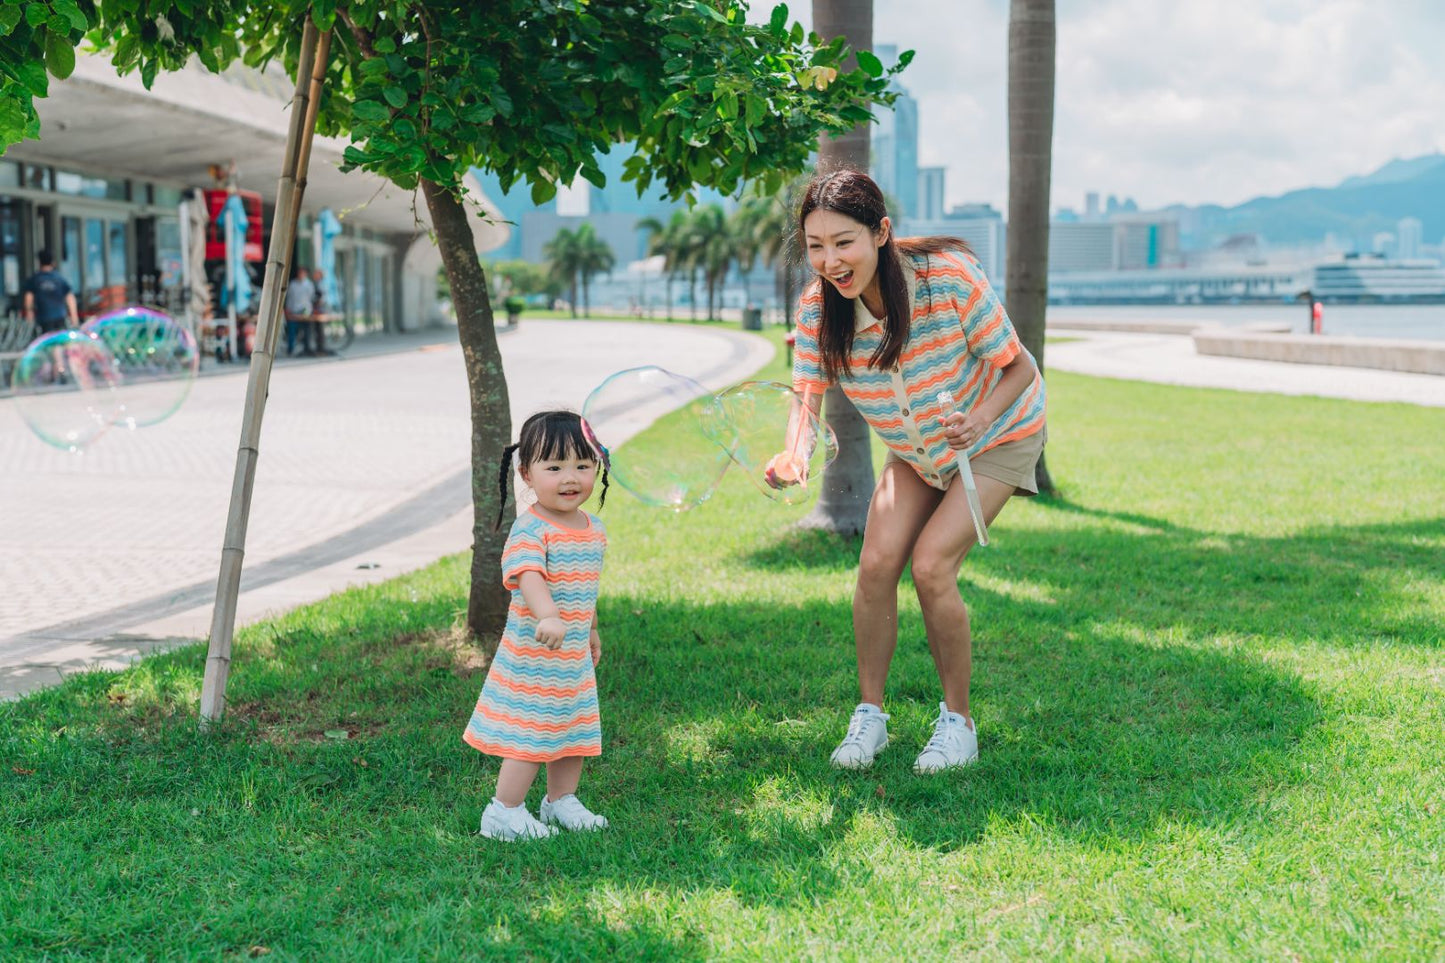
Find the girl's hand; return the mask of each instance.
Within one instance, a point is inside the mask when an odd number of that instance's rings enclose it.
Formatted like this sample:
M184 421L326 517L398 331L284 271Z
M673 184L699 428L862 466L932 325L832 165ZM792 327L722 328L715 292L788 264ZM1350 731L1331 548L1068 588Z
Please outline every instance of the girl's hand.
M951 449L962 450L969 448L982 438L990 424L976 412L967 413L954 412L940 419L945 426L945 435Z
M602 649L602 645L600 635L594 630L590 636L589 643L594 665L600 664Z
M566 625L560 617L555 616L539 620L535 632L537 641L549 649L556 650L561 646L566 634Z

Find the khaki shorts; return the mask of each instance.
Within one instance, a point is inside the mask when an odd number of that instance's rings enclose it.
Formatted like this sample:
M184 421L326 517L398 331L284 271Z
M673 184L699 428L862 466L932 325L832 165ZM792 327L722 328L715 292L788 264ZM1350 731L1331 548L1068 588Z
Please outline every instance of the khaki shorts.
M1039 431L1019 439L995 446L970 459L970 465L974 475L981 475L1015 486L1015 494L1026 496L1037 496L1036 467L1047 440L1047 426ZM912 468L908 463L890 450L887 455L886 462L896 462Z

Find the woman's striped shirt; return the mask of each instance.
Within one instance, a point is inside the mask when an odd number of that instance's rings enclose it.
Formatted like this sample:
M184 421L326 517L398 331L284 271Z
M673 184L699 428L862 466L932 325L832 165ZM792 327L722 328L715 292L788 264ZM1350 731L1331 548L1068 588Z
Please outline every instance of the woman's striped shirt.
M948 412L936 397L945 389L953 396L955 410L969 412L990 393L1002 377L1002 369L1024 349L1011 322L974 258L959 251L932 254L902 255L903 266L912 276L909 287L910 331L897 365L886 369L869 369L868 361L883 340L883 323L872 317L860 298L855 301L855 337L840 387L883 442L930 486L946 490L957 468L940 419ZM796 330L793 382L798 393L826 391L818 343L823 279L811 283L800 302ZM1037 372L1033 381L968 450L970 459L989 448L1042 431L1045 423L1045 387Z

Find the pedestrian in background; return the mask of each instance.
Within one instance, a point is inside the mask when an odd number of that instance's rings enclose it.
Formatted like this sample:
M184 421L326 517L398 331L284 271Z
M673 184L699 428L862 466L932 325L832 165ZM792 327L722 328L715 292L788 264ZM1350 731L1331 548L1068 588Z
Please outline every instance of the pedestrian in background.
M298 334L302 334L301 325L310 321L314 312L316 293L308 268L297 266L293 277L287 287L284 304L284 310L286 321L286 352L288 356L294 355ZM303 334L303 355L309 356L313 353L307 349L306 339Z
M36 337L79 325L78 308L74 292L67 280L54 270L55 262L53 255L47 250L38 254L39 270L24 283L23 313L25 318L33 322Z

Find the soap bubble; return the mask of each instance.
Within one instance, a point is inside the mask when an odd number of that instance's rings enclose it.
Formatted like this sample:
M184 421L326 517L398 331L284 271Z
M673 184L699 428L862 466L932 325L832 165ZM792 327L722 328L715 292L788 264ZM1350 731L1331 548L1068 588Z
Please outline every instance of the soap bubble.
M81 330L64 330L46 334L29 345L16 364L12 378L17 410L30 429L44 442L60 449L79 452L103 433L121 414L122 406L117 390L122 378L115 357L104 342Z
M716 397L698 382L655 366L642 366L612 374L588 395L581 412L599 441L610 448L610 478L646 504L682 512L697 506L710 497L728 466L732 437ZM661 430L638 442L623 446L623 442L656 421Z
M189 330L161 312L143 306L132 306L98 316L85 324L83 330L97 338L110 350L122 379L116 391L121 408L116 417L116 423L132 429L157 424L175 412L189 394L199 367L200 356L196 340Z
M820 490L823 472L836 457L838 449L836 438L830 426L823 422L793 390L781 383L749 381L733 386L717 396L723 417L731 432L730 456L762 492L772 499L792 505L813 501ZM769 484L770 474L780 485Z

